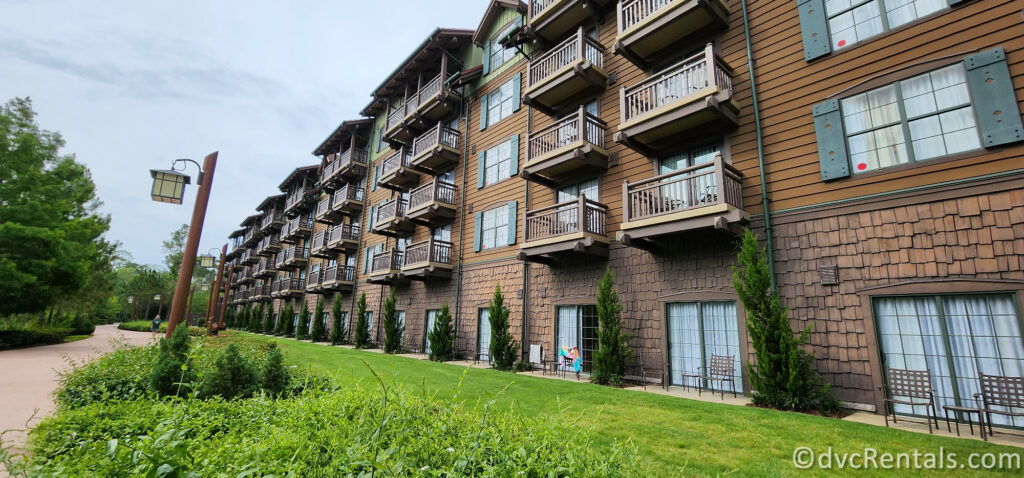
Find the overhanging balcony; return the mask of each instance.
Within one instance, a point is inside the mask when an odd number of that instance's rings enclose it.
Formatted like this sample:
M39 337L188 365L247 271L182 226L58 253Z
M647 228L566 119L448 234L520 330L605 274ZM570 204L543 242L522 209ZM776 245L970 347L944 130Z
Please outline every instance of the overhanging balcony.
M372 231L377 234L391 236L401 236L409 234L414 230L415 226L414 222L405 215L407 206L407 201L397 197L379 206L377 210L377 216L372 227Z
M244 236L243 245L244 246L250 247L254 245L258 242L259 238L254 227L248 229Z
M260 256L251 249L247 249L240 257L240 263L242 264L251 265L256 264L259 260Z
M607 170L609 153L605 148L606 126L604 122L589 114L582 105L577 112L527 136L527 157L521 173L522 178L552 187L557 187L599 175Z
M261 278L272 277L276 275L275 257L272 254L271 256L262 258L258 264L253 269L252 275L257 278Z
M403 148L384 160L381 167L381 174L377 182L378 186L398 191L415 184L418 182L420 173L411 167L411 150Z
M333 256L326 248L326 242L328 231L321 231L312 236L310 243L310 253L312 257L329 258Z
M403 279L401 271L402 264L403 252L396 249L375 253L371 259L371 266L367 281L376 284L392 284Z
M601 19L603 7L608 4L611 0L528 0L528 23L534 33L549 42L557 41L579 25L591 19L597 20Z
M672 239L678 234L701 229L713 229L737 235L750 216L744 212L742 200L742 174L719 155L710 163L701 164L633 183L623 182L623 193L624 221L616 237L617 241L636 247L656 251L663 248L661 242Z
M295 243L304 238L308 238L312 232L313 224L313 220L308 216L299 216L291 219L283 226L280 235L281 242L291 243Z
M344 152L333 154L329 156L330 161L324 167L321 173L320 178L321 184L328 189L332 190L339 186L344 182L365 176L367 169L367 159L368 157L366 149L355 147L357 148L350 148Z
M438 279L450 279L452 275L452 256L453 246L451 242L430 238L430 239L409 245L405 250L403 262L401 269L403 275L408 278L417 280Z
M278 256L284 255L284 260L281 266L277 267L280 269L297 269L307 265L309 254L309 249L304 247L292 246L283 250Z
M436 178L432 181L414 189L410 193L409 206L405 216L410 219L429 226L441 225L452 221L455 217L456 185Z
M284 213L286 216L293 217L305 212L304 209L309 203L312 191L312 189L304 186L300 186L290 194L287 197L285 202Z
M312 293L316 293L322 290L322 269L316 269L310 271L307 277L305 286L306 292Z
M265 233L279 229L284 223L284 216L281 211L280 211L275 208L270 210L265 213L261 221L260 233Z
M462 153L461 133L456 129L447 126L439 122L433 128L417 137L413 143L410 166L418 170L431 174L437 174L457 165Z
M325 248L329 257L335 256L339 253L346 252L350 253L358 250L359 246L359 228L348 224L340 224L332 227L329 231L325 231Z
M301 278L293 278L291 279L275 281L272 291L272 295L279 297L301 297L305 292L305 279Z
M424 131L434 122L458 112L459 108L459 97L457 93L445 85L443 75L439 74L433 78L427 81L415 92L408 94L404 104L388 114L385 127L384 140L393 143L409 144L416 135ZM442 66L442 71L447 67Z
M521 260L554 265L560 257L568 255L585 255L607 258L609 241L607 234L607 222L608 206L586 199L585 195L580 195L577 199L526 212L526 238L517 256Z
M523 94L524 102L551 115L566 105L577 102L605 90L608 76L604 70L604 49L593 39L588 37L580 26L576 33L538 58L530 61L527 78L528 85Z
M264 302L272 300L271 299L272 286L269 282L261 286L256 286L252 291L252 298L257 301Z
M355 270L354 266L349 266L339 265L341 266L329 267L322 271L320 291L351 291L354 286Z
M728 25L728 8L722 0L623 0L618 3L617 11L618 31L613 51L623 56L642 68L647 68L656 63L677 54L681 48L695 40L700 40L725 30Z
M327 196L318 201L314 216L317 221L324 223L331 224L341 220L342 214L338 211L334 211L332 208L332 195L328 194Z
M335 191L331 197L331 214L340 219L342 216L353 216L358 214L364 208L364 188L350 183Z
M257 247L257 253L262 256L272 255L281 249L281 244L280 237L276 234L272 234L263 238L259 243Z
M650 156L665 152L690 135L706 137L737 127L739 107L732 97L732 70L712 51L712 45L708 44L703 51L674 65L636 85L622 88L620 92L621 121L614 139Z

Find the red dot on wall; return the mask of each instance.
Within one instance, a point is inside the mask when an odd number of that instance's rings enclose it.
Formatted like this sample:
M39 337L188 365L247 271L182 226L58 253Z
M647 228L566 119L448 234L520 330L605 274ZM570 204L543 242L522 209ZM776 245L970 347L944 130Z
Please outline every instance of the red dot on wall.
M846 45L846 40L839 40L841 41L837 42L837 46L842 47Z
M860 163L857 165L857 169L862 171L867 169L867 164L865 163Z

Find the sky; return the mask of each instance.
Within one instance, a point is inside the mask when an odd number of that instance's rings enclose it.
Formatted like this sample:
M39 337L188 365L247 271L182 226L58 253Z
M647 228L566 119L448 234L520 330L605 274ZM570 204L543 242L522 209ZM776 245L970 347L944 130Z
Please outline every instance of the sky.
M245 216L266 196L279 193L278 185L293 168L319 161L311 153L343 120L354 119L370 100L369 93L436 27L475 29L487 5L487 0L341 0L313 2L149 0L86 2L71 0L0 0L0 102L15 97L31 97L41 128L60 132L66 141L65 154L72 154L91 170L103 211L112 218L108 239L119 241L136 263L159 265L162 261L161 241L190 220L196 191L196 167L188 166L193 180L182 206L151 202L149 169L168 169L175 158L190 158L200 162L209 152L220 151L199 253L220 248Z

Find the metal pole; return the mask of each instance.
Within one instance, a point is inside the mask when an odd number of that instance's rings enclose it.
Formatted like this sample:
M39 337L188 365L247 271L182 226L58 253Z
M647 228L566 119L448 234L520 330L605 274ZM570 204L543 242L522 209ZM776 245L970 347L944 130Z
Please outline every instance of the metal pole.
M227 278L225 278L224 289L224 298L221 304L219 316L219 322L218 329L224 329L225 327L224 317L228 300L227 299L232 277L233 276L234 266L231 266L228 270ZM212 320L216 320L218 316L215 316L210 319Z
M186 317L186 323L191 313L191 309L194 297L195 291L195 285L193 284L190 289L190 293L188 303L186 310L185 319Z
M184 295L191 282L204 220L215 170L218 153L214 152L205 157L201 184L198 190L183 256L173 300L170 310L166 337L170 338L176 325L184 320L184 311L186 298Z
M210 290L210 295L206 315L206 324L209 335L216 335L219 329L218 325L214 323L216 318L213 312L216 311L216 304L219 297L221 280L224 270L227 244L223 244L220 259L220 263L218 267L218 271ZM225 295L225 303L226 301L226 293Z

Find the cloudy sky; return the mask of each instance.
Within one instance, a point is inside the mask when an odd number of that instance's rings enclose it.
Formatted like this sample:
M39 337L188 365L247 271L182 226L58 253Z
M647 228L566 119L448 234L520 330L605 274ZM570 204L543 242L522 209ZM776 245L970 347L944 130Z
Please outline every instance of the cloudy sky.
M0 102L16 96L31 97L42 128L59 131L67 141L66 150L91 169L106 211L113 217L109 238L120 241L138 263L160 264L162 240L190 218L196 187L190 187L183 206L154 203L149 198L149 168L166 169L174 158L200 159L216 149L220 154L200 252L220 247L234 228L262 199L273 192L292 168L315 162L311 152L342 120L355 118L369 100L369 92L436 27L475 28L487 4L486 0L340 0L312 2L146 0L93 2L34 0L0 0Z

